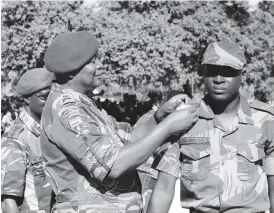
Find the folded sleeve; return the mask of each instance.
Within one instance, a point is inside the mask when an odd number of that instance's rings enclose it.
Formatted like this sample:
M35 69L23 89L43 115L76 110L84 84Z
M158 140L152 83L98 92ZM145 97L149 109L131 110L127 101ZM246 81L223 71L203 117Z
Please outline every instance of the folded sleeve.
M102 181L104 180L111 168L118 154L119 150L123 145L121 140L117 134L113 134L110 126L105 123L99 121L100 118L80 106L74 105L71 105L60 108L62 109L58 112L58 116L51 129L52 136L57 145L79 163L89 172L92 177Z
M23 197L24 193L26 173L27 167L26 161L27 155L26 147L21 143L17 140L9 138L3 138L1 146L1 179L2 185L1 190L2 188L1 195L12 195L14 196Z
M177 143L171 143L170 146L159 154L158 153L157 158L159 158L159 162L156 167L156 170L169 174L176 177L177 178L179 178L180 172L180 153L179 144Z
M274 119L272 119L264 122L264 123L262 126L262 131L263 135L266 139L265 151L266 155L265 161L264 164L264 170L267 175L274 175L274 136Z

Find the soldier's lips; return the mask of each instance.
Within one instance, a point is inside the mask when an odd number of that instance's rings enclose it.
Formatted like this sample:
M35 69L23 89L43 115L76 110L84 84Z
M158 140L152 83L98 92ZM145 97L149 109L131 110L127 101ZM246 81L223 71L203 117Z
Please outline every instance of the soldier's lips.
M220 94L224 93L226 90L225 88L219 87L214 87L212 88L215 93Z

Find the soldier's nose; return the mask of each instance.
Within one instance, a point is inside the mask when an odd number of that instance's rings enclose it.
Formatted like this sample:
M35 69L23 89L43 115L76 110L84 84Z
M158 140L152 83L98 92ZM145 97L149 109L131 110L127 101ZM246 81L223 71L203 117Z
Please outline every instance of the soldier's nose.
M224 78L220 75L218 75L213 78L213 82L219 84L224 82Z

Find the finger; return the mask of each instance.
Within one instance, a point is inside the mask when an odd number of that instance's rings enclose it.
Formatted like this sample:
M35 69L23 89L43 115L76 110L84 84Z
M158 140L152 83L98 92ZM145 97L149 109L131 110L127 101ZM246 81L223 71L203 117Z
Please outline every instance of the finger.
M189 97L185 94L178 94L180 95L175 95L172 99L177 102L177 101L182 102L184 102L185 104L186 100L189 100Z
M199 108L200 106L200 104L198 103L189 103L189 102L187 103L196 108Z
M197 113L195 113L193 114L194 118L198 118L199 116L199 114Z
M190 110L191 113L195 113L196 112L196 108L192 106L191 106L189 110Z
M196 111L192 113L193 118L194 117L198 117L198 115L199 115L197 111Z
M198 121L198 117L195 117L193 120L194 123L197 123Z

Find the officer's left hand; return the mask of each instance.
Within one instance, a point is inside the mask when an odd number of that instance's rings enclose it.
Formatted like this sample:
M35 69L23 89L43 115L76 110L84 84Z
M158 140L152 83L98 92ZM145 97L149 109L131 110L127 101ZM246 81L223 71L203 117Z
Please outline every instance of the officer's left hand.
M159 107L157 111L155 113L155 119L158 123L160 122L167 116L171 113L176 110L176 108L182 104L187 102L189 99L189 97L185 94L181 94L173 97L165 103Z

